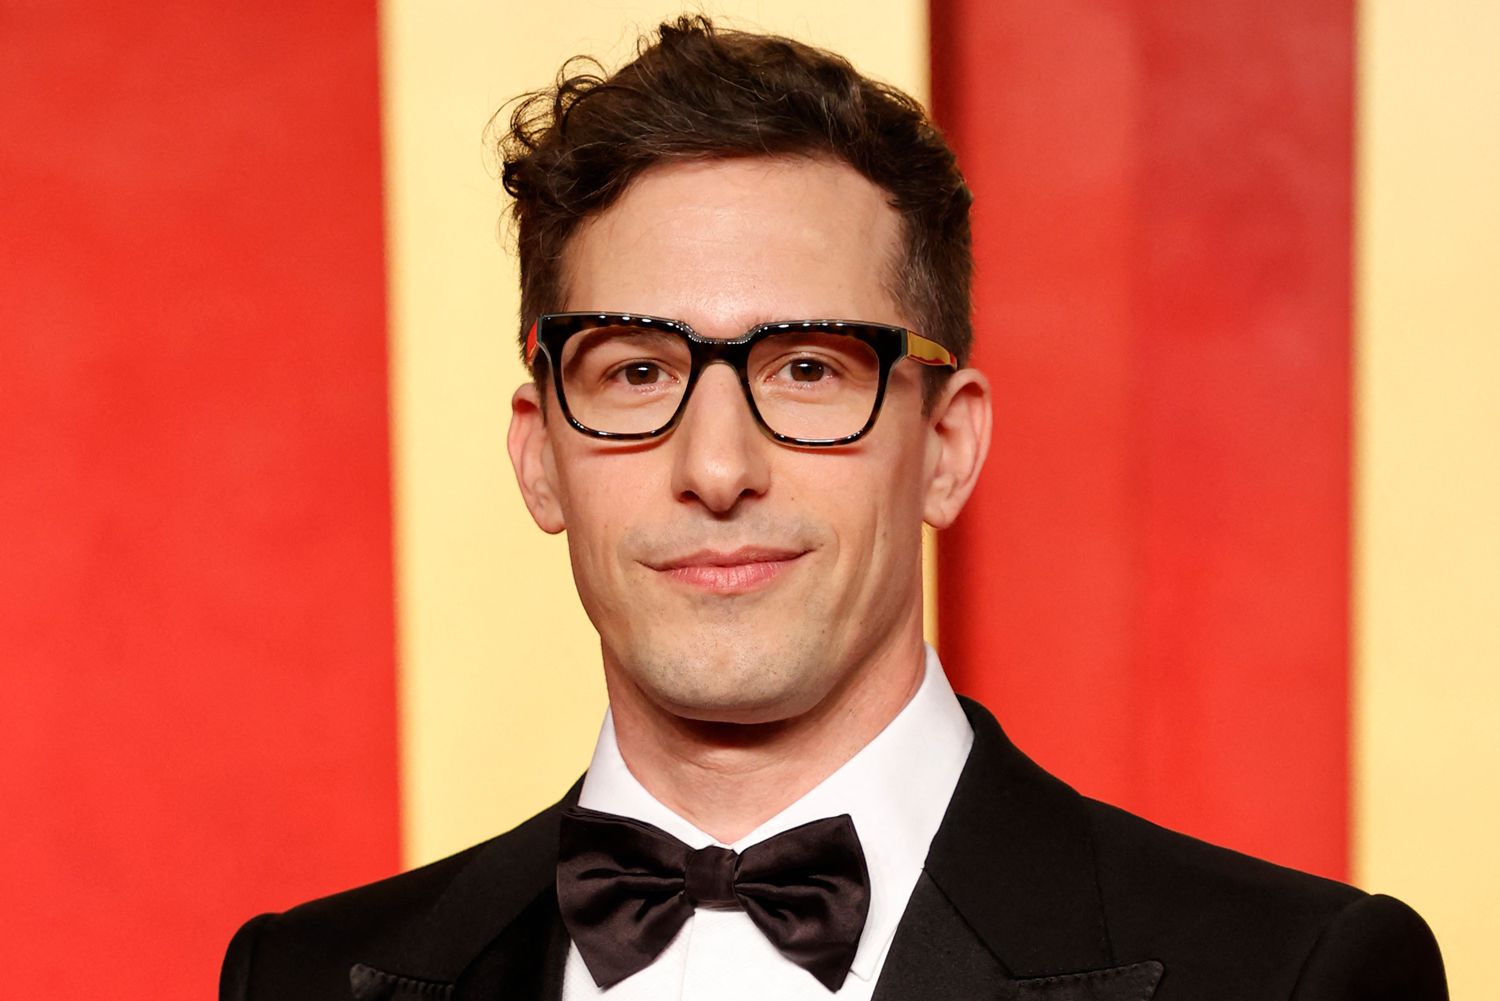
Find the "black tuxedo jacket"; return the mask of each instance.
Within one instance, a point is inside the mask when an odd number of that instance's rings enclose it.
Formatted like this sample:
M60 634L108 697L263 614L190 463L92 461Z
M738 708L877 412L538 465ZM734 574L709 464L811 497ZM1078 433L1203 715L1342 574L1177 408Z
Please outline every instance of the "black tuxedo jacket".
M1239 855L1174 833L1077 793L1021 755L982 706L964 700L975 734L974 746L876 985L875 1001L1271 1001L1436 1001L1447 997L1438 947L1421 917L1398 901ZM577 798L577 785L563 801L507 834L415 871L246 923L230 943L221 979L221 1001L556 1001L568 944L557 910L554 881L560 809Z

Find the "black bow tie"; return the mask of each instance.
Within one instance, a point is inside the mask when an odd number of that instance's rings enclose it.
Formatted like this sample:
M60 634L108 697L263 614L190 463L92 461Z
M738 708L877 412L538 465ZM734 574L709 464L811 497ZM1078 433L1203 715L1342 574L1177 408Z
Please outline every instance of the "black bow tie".
M605 989L646 967L670 943L697 906L740 907L785 957L808 971L832 992L840 988L853 960L869 906L868 875L862 850L849 815L819 820L782 833L739 852L715 846L694 850L651 824L572 806L562 816L557 889L562 918L596 984Z

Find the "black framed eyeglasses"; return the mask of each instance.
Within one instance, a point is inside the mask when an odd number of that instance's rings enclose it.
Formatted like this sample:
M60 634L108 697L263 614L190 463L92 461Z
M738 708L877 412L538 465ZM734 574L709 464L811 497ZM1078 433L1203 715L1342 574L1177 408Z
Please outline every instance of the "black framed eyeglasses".
M703 337L683 321L628 313L574 312L541 315L528 332L524 358L534 371L538 352L545 356L563 415L573 428L589 436L615 440L642 440L664 435L678 423L699 377L710 363L723 362L733 367L758 425L776 441L797 446L838 446L856 441L873 427L884 397L891 368L905 357L927 366L958 368L957 357L937 342L898 326L839 320L793 320L759 324L733 340Z

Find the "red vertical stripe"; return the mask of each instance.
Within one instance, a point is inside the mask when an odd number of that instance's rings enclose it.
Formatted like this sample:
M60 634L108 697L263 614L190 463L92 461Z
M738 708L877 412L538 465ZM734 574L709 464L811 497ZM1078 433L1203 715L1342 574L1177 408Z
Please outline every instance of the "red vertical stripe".
M1347 869L1347 668L1352 10L1349 0L1102 5L1050 0L937 0L934 5L933 99L975 190L977 363L997 384L997 441L981 490L941 547L942 645L961 685L993 705L1025 748L1082 789L1198 835L1330 875Z
M210 997L226 938L248 914L391 871L398 858L376 14L373 2L125 5L94 2L11 5L0 20L0 176L5 203L0 239L0 796L0 961L7 997Z

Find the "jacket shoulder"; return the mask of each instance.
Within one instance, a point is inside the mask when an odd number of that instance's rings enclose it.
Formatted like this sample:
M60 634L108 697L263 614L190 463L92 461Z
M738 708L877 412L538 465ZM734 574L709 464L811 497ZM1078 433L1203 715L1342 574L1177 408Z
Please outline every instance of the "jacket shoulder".
M1242 912L1249 918L1274 916L1283 921L1305 915L1315 922L1365 894L1354 887L1237 852L1165 828L1109 804L1083 798L1094 842L1101 889L1110 910L1127 907L1143 920L1159 910L1162 919L1174 913L1202 917Z
M1447 998L1446 976L1438 944L1423 918L1402 902L1387 895L1367 896L1342 909L1324 929L1301 974L1293 1001L1314 1001L1325 998L1357 998L1363 1001L1440 1001Z
M1265 861L1168 830L1105 803L1084 799L1093 834L1099 890L1113 946L1119 954L1176 958L1167 964L1173 984L1162 983L1164 997L1233 996L1223 977L1231 969L1257 984L1255 996L1307 999L1445 999L1440 953L1430 931L1417 913L1394 898L1370 895L1350 885ZM1394 987L1396 994L1372 990L1372 980Z

